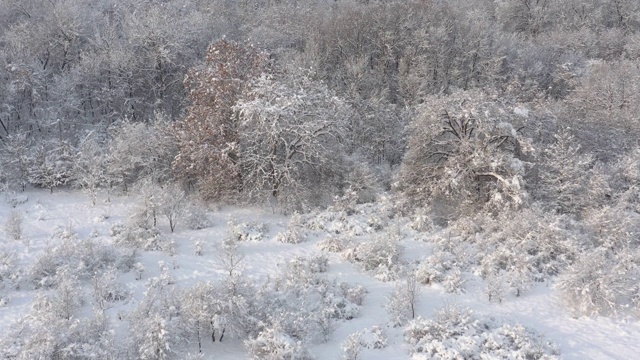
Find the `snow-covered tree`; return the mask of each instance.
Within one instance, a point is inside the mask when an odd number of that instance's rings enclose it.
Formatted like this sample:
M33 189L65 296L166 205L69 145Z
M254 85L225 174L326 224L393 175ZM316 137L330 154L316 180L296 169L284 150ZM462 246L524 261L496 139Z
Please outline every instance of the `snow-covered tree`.
M339 174L342 143L341 138L344 134L344 128L350 114L350 109L344 101L332 94L325 85L314 82L306 73L295 73L280 79L265 75L258 79L235 107L239 114L239 162L243 180L243 190L252 198L265 199L274 198L283 209L305 208L305 202L316 202L322 200L323 190L337 183L336 178ZM311 187L315 188L313 192L307 191ZM312 194L316 199L310 198Z
M156 314L145 322L143 328L141 330L144 334L141 339L142 341L139 345L139 351L140 359L149 360L165 360L170 358L172 351L169 339L171 335L167 329L165 321L159 314Z
M5 180L10 187L15 187L24 191L26 186L29 182L30 157L29 157L32 140L27 133L17 133L6 137L3 142L0 153L0 163L2 166L2 173L0 179Z
M76 186L84 190L89 196L93 205L96 205L98 188L109 184L107 182L105 160L104 145L99 142L95 134L89 134L78 146L78 151L74 158L72 171Z
M56 302L46 296L38 295L33 300L29 312L16 321L4 335L0 336L0 356L9 359L53 359L86 358L96 357L106 359L122 358L125 354L121 352L121 348L115 340L109 325L108 318L100 313L91 314L88 318L60 319L55 312Z
M176 124L175 132L179 149L173 165L180 178L196 186L203 198L208 199L234 198L241 187L242 180L239 167L238 140L238 116L233 107L249 82L256 78L267 68L267 56L250 45L245 45L225 40L221 40L211 45L207 51L205 64L191 69L185 79L185 84L191 104L188 108L186 117Z
M134 122L129 119L125 119L110 126L112 136L109 142L109 152L106 162L109 186L119 184L126 193L128 187L139 180L145 178L156 183L163 183L172 178L171 164L175 155L176 149L173 136L170 131L171 125L165 115L158 112L151 123Z
M48 188L52 193L54 188L65 185L71 180L72 170L73 149L67 141L52 141L37 148L31 158L29 174L29 181L36 186L44 188Z
M599 155L599 159L608 160L624 151L630 151L636 147L636 139L640 130L637 126L640 112L640 71L635 62L627 60L618 61L599 61L591 63L576 89L571 94L564 103L567 107L565 117L571 120L572 124L580 138L582 147L588 151Z
M183 306L183 310L182 319L185 323L186 331L194 334L198 345L198 352L202 353L202 340L207 338L209 333L214 334L210 337L215 340L214 328L212 328L215 308L214 289L213 285L208 282L198 282L192 287L186 290L182 296Z
M640 275L640 258L637 250L627 249L614 251L603 248L597 248L583 255L559 277L556 283L556 287L560 292L569 307L573 310L576 315L585 315L589 316L601 314L613 314L626 311L628 309L637 310L640 293L637 280Z
M94 303L103 311L115 305L114 303L128 299L130 295L129 290L125 284L118 282L118 274L119 270L114 267L109 269L108 269L101 273L95 273L90 280L93 296Z
M532 150L530 140L522 134L523 127L520 119L513 112L506 101L480 92L459 92L446 97L434 97L427 99L421 108L420 114L411 124L411 137L400 175L400 190L410 199L412 204L419 205L443 198L456 204L458 214L466 209L480 206L490 211L499 211L507 207L518 208L528 201L525 186L526 153Z
M555 136L555 142L545 148L540 167L540 185L538 189L548 202L550 207L560 213L578 213L590 203L589 182L593 175L591 171L594 160L593 155L585 154L580 151L580 146L568 129L561 129Z
M160 190L159 199L159 209L162 215L164 215L168 222L171 232L174 232L177 225L184 217L187 210L188 200L187 195L181 185L177 183L168 183Z
M404 325L407 321L416 317L416 307L418 303L420 292L420 284L418 283L414 274L408 274L405 279L398 280L388 300L386 307L387 311L391 317L391 322L393 326L397 326Z
M19 241L22 239L24 226L23 225L24 217L22 213L17 211L12 211L7 217L6 221L3 225L3 230L6 236L10 239L15 241Z

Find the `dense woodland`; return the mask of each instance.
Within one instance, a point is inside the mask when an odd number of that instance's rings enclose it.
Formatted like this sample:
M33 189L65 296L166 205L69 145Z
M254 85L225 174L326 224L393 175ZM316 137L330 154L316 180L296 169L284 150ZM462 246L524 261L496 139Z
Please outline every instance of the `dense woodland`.
M105 263L95 264L99 278L63 262L85 251L66 239L74 238L69 228L54 235L66 245L18 275L7 254L0 256L0 281L7 288L19 283L54 291L50 299L43 295L16 333L0 339L0 358L88 358L107 358L116 344L103 340L108 327L100 316L85 320L67 335L93 347L85 352L52 342L28 341L40 335L36 321L68 322L76 305L70 291L77 281L112 281L118 271L135 271L135 254L127 249L168 251L158 236L157 222L167 220L171 231L187 223L200 226L195 203L269 207L277 214L293 215L291 228L280 237L283 242L298 243L302 227L312 229L320 213L338 218L367 210L384 217L382 224L405 218L418 234L446 230L449 238L433 239L434 253L409 271L391 228L372 242L356 245L341 240L339 231L318 245L328 252L338 252L384 281L400 281L389 305L395 326L403 326L414 358L438 356L439 346L420 344L437 329L471 320L464 310L445 309L436 320L413 320L405 305L413 303L417 287L437 283L454 292L462 290L461 272L473 273L485 280L487 297L500 302L506 294L523 297L534 284L550 280L577 316L635 314L640 310L640 145L640 2L634 0L348 0L2 0L0 8L0 185L7 198L19 199L22 192L39 187L54 192L80 188L92 203L135 194L140 206L128 222L117 229ZM157 359L175 355L163 341L172 342L171 350L212 336L202 334L224 328L245 341L249 354L257 359L304 359L310 356L303 346L330 334L328 320L354 317L347 311L362 301L363 291L317 280L323 259L303 260L283 275L284 286L252 284L235 269L235 235L223 242L221 260L230 277L220 284L201 283L183 292L184 304L161 292L169 283L168 276L155 278L146 298L131 314L131 334L150 334L177 321L172 340L140 338L110 356ZM280 291L309 297L311 284L325 283L324 296L342 301L341 305L322 300L326 317L314 320L312 329L271 317L272 308L256 298ZM3 226L6 240L21 240L20 213L12 213ZM345 359L358 359L358 335L345 344ZM527 358L554 356L555 352L539 345ZM297 305L288 304L283 314L303 318L314 313L290 315ZM112 292L99 301L116 301ZM533 344L535 336L518 329ZM492 331L507 331L496 324Z

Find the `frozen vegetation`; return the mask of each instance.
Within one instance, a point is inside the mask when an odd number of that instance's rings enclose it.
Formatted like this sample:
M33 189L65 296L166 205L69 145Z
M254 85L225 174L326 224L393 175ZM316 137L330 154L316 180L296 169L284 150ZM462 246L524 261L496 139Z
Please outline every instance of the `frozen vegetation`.
M407 359L631 359L640 354L640 111L640 3L636 0L147 0L0 0L0 359Z

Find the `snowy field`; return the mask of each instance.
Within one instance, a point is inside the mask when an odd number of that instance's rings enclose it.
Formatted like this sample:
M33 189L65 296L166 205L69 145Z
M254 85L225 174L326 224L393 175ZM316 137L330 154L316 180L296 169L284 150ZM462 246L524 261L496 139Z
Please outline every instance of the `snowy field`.
M382 206L362 205L350 211L329 211L296 218L272 214L271 209L222 207L208 209L199 218L201 230L188 229L186 217L179 218L173 234L165 217L158 216L156 225L160 244L157 250L138 249L130 266L115 265L115 278L102 285L93 285L109 267L97 266L93 275L78 270L86 263L68 258L74 300L66 325L75 320L105 314L110 342L87 345L85 350L73 350L66 343L68 354L99 358L132 355L130 339L146 340L131 335L141 328L134 324L132 313L148 300L151 283L163 283L166 299L179 305L153 305L159 312L168 311L174 315L162 314L169 340L151 353L139 352L149 358L161 358L165 352L173 359L198 358L197 334L189 331L194 322L166 320L184 319L186 310L171 308L184 304L181 293L201 282L224 283L231 273L258 288L271 288L257 293L272 295L284 290L287 297L301 296L300 306L313 306L314 297L305 297L305 285L287 285L286 281L296 282L296 267L289 264L295 259L318 259L327 266L314 275L335 283L345 282L349 289L367 288L361 304L351 298L347 304L356 316L331 316L328 333L300 335L301 345L316 359L403 359L428 359L428 355L413 351L404 334L411 319L406 317L406 307L395 312L387 310L391 294L408 283L396 268L366 270L367 264L348 252L350 244L375 243L376 239L393 237L399 250L397 261L405 269L418 266L434 249L432 238L440 236L438 228L420 232L413 230L408 219L390 215ZM0 344L4 355L11 354L20 358L35 358L35 354L51 356L56 341L64 343L65 339L52 340L57 334L39 334L34 318L47 309L31 310L37 295L59 296L62 281L58 276L66 260L48 266L55 272L37 276L34 266L46 255L56 253L63 242L92 240L95 244L125 248L112 230L130 222L130 216L141 204L136 196L112 196L109 203L103 193L94 207L85 194L73 191L30 190L13 196L2 196L0 203L0 222L5 223L18 212L22 218L22 233L19 240L11 238L5 229L0 236L0 252L6 255L0 266ZM551 281L539 282L520 297L508 292L500 301L490 301L484 280L470 269L457 276L460 285L451 293L441 283L429 285L418 283L415 293L415 316L431 320L441 308L455 308L464 313L468 308L476 319L531 328L558 349L544 355L568 359L634 359L640 354L640 323L628 314L606 317L575 317L558 296ZM243 359L248 357L246 341L249 336L233 330L234 314L222 315L228 324L223 341L212 342L209 333L202 336L202 359ZM241 261L232 270L221 255L224 239L234 238L235 254ZM95 295L101 286L123 289L121 297ZM367 329L351 348L351 356L345 352L351 335ZM111 354L95 350L109 346L116 348ZM265 300L256 295L251 309L260 308L256 303ZM279 310L264 310L270 320ZM43 321L48 327L66 323ZM295 340L288 338L283 342L295 346ZM327 244L342 246L342 250L330 248ZM214 324L219 336L222 325ZM294 320L304 323L309 320L304 318Z

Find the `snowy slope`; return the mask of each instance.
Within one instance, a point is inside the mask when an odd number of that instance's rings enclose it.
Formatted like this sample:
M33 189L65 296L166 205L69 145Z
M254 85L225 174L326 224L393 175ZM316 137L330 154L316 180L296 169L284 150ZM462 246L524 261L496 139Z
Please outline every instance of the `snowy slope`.
M160 275L159 261L164 261L179 288L187 289L199 281L216 281L226 276L215 255L216 247L227 234L229 223L255 225L253 234L262 238L240 242L240 252L245 255L243 272L256 283L274 277L288 261L296 256L311 257L323 254L329 258L328 277L354 285L363 285L368 291L358 318L340 321L327 342L310 344L309 349L318 359L339 359L342 355L341 345L351 334L378 325L386 331L389 345L383 349L363 349L362 359L405 359L409 357L408 347L403 338L403 327L392 327L385 306L394 286L394 281L384 282L376 279L372 273L364 271L361 265L348 262L341 254L322 252L316 244L327 236L327 230L305 230L307 240L299 244L288 244L277 241L276 236L287 229L289 217L272 214L271 209L222 207L208 211L212 226L199 230L189 230L179 224L174 234L170 233L167 223L160 221L159 229L175 243L175 255L160 251L141 251L139 260L145 268L139 281L133 271L119 274L119 280L127 285L134 295L132 299L117 303L106 311L116 332L127 327L118 317L128 312L142 299L146 279ZM522 297L508 296L502 303L490 302L484 294L482 279L466 273L465 291L460 294L448 294L440 285L426 286L421 284L416 313L423 318L431 318L438 309L451 304L470 308L477 316L529 326L559 345L562 359L633 359L640 355L640 324L636 319L622 316L615 317L575 318L562 303L550 283L540 283ZM124 222L135 203L134 196L111 197L111 202L101 201L94 207L83 193L72 191L57 191L52 194L45 190L31 190L17 197L25 202L12 208L8 201L0 201L0 223L14 210L24 215L24 241L13 241L2 235L2 249L13 251L19 259L18 268L25 269L52 244L51 235L56 228L69 226L77 232L79 238L96 237L110 242L110 231L114 224ZM7 283L0 292L8 301L0 310L0 334L8 334L12 323L28 312L32 300L39 290L23 282L17 289ZM430 254L433 245L423 240L425 235L409 229L403 220L393 219L402 231L403 262L413 263ZM247 356L242 340L228 335L222 343L204 342L204 358L227 359L241 359ZM359 229L351 229L354 241L363 242L370 241L379 234L368 225L368 216L356 213L349 217L350 222L361 225ZM195 256L197 240L204 242L203 256ZM83 314L91 314L91 304L89 300L83 307ZM88 284L83 283L85 296L89 293ZM198 352L194 344L190 351ZM335 226L326 221L326 227Z

